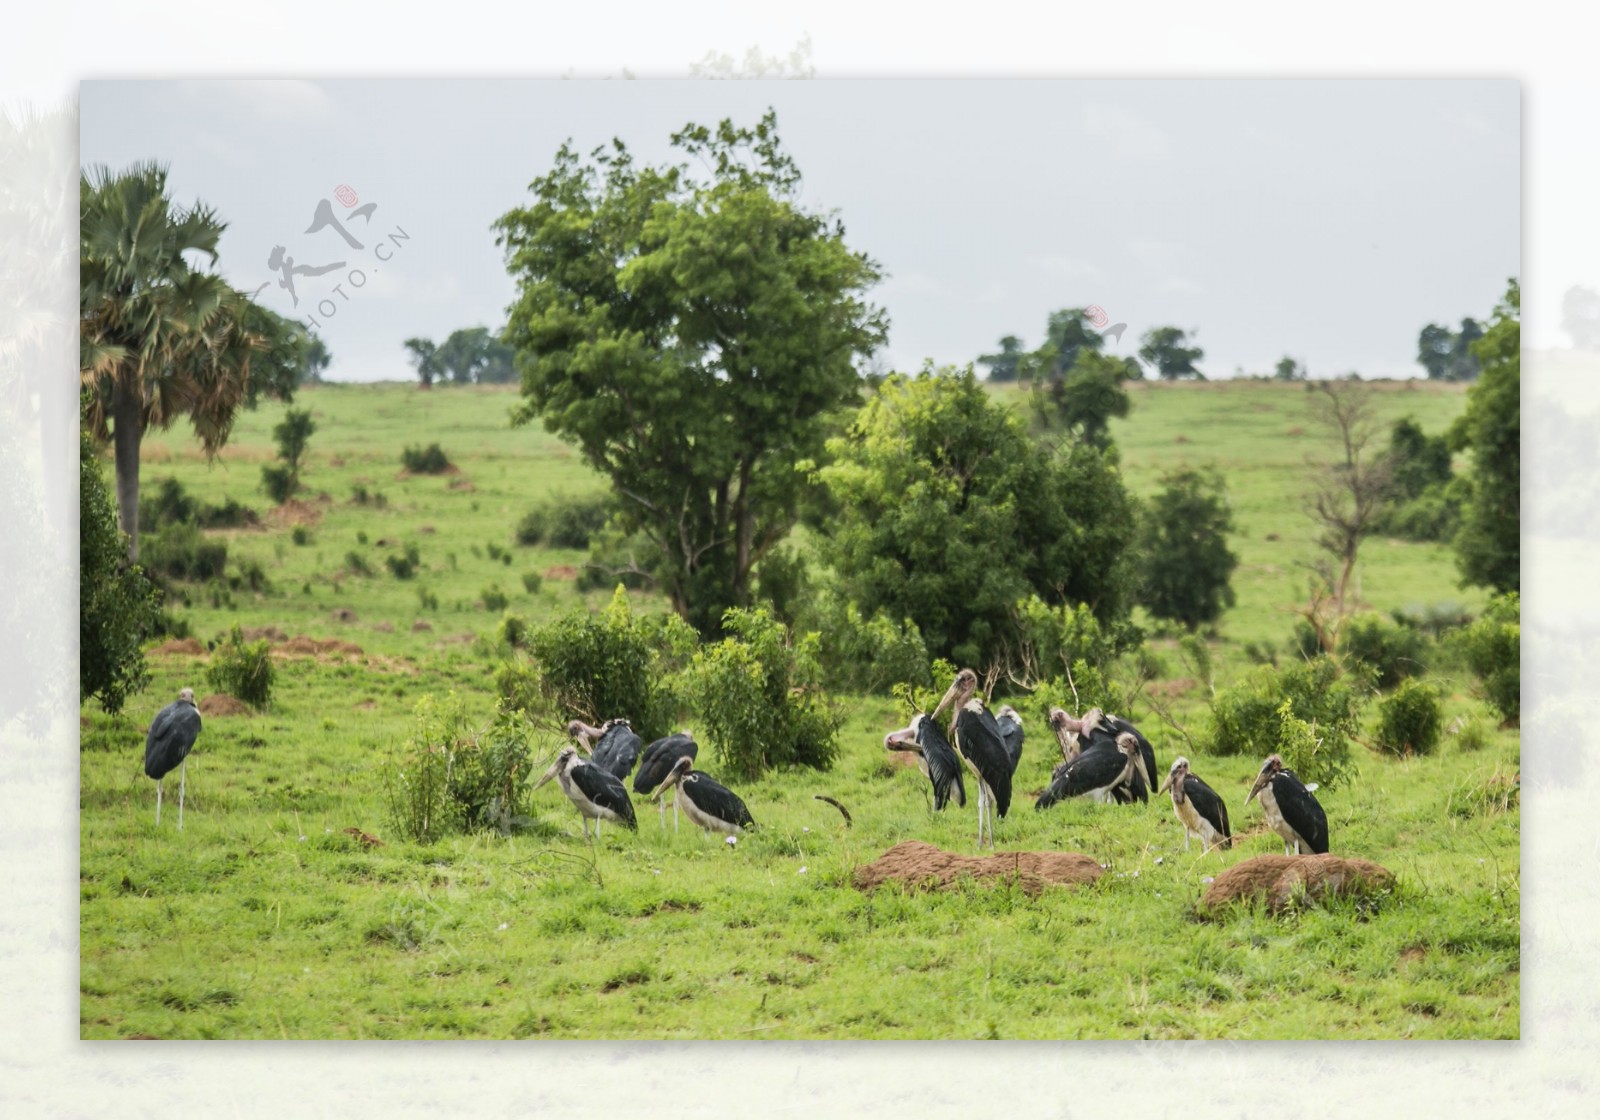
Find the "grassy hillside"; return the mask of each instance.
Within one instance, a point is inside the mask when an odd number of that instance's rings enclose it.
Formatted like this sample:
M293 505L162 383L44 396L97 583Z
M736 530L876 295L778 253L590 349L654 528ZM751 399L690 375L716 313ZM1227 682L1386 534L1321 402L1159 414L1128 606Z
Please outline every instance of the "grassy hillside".
M268 516L263 528L224 532L232 561L259 562L271 586L214 603L199 591L184 614L203 641L233 624L347 644L306 655L279 650L279 686L268 714L210 717L191 763L184 832L175 831L175 781L158 829L151 784L140 771L144 727L183 685L208 695L204 655L154 653L152 685L118 718L84 707L80 807L81 1016L83 1037L1517 1037L1519 1027L1519 814L1481 803L1519 768L1517 731L1492 732L1485 747L1400 762L1363 751L1355 784L1322 793L1336 853L1374 859L1400 875L1398 894L1374 913L1338 906L1281 919L1252 911L1204 924L1191 911L1208 877L1248 856L1282 850L1244 797L1259 759L1191 757L1194 769L1227 799L1241 841L1228 853L1186 853L1168 801L1128 809L1074 803L1034 812L1055 752L1044 727L1031 723L1011 815L995 827L999 850L1077 849L1109 867L1095 887L1050 889L1033 899L1015 887L967 886L947 894L856 891L849 874L903 838L973 852L974 810L929 811L926 780L882 749L882 735L906 714L884 698L847 698L841 761L832 772L781 773L737 788L763 827L732 846L661 826L643 803L638 836L609 829L592 852L580 839L577 814L553 784L537 792L530 829L415 845L394 836L385 809L381 765L409 733L417 699L454 690L483 718L492 709L494 654L473 639L496 625L480 594L496 583L517 611L535 620L574 605L578 552L514 547L514 523L543 495L602 488L566 447L537 428L509 429L510 391L324 386L302 394L316 421L303 504ZM1148 493L1167 466L1214 462L1225 472L1239 527L1238 603L1218 628L1225 679L1243 669L1242 643L1285 639L1312 530L1298 506L1307 457L1319 452L1299 385L1136 385L1133 415L1112 428L1131 487ZM281 405L243 415L227 451L210 467L184 430L146 441L144 486L171 474L202 499L267 507L258 484ZM1361 595L1377 609L1450 600L1477 609L1483 596L1458 590L1450 553L1430 546L1374 540L1363 555ZM1383 389L1384 412L1440 431L1464 405L1458 386L1398 385ZM458 469L446 476L404 476L401 448L439 442ZM1446 718L1488 713L1463 680L1449 679ZM1154 739L1162 769L1184 746L1146 712L1132 712ZM423 571L399 581L382 561L415 543ZM1181 718L1196 719L1204 701L1193 683L1173 685ZM851 829L815 793L840 799L855 817ZM353 574L351 552L375 574ZM348 828L383 839L368 848Z

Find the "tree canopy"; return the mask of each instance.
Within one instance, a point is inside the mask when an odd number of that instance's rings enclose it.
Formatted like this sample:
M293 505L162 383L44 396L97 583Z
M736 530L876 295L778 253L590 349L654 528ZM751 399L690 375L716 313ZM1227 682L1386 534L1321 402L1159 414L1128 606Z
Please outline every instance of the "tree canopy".
M661 579L674 608L703 632L719 630L726 608L747 604L753 567L792 527L803 477L796 466L821 454L829 412L859 400L858 363L883 342L887 320L863 295L881 277L877 263L848 247L841 222L801 207L799 170L781 146L771 111L754 127L688 125L671 142L708 174L698 178L688 164L640 167L619 140L584 159L563 144L550 171L533 181L531 203L503 214L495 226L518 290L504 338L519 354L524 402L513 418L520 423L539 417L612 481L623 530L642 534L661 555Z
M1215 622L1236 601L1230 580L1239 558L1228 548L1227 536L1234 530L1223 478L1216 470L1179 469L1163 477L1163 488L1144 506L1138 550L1142 567L1139 600L1155 617L1179 622L1194 632L1200 625Z
M1502 591L1520 591L1520 285L1513 278L1483 337L1473 345L1473 356L1481 363L1482 375L1469 391L1466 411L1450 432L1454 447L1471 451L1470 491L1462 512L1462 524L1455 541L1463 582Z
M516 380L513 349L505 344L485 326L454 330L442 343L436 344L430 339L415 337L406 339L404 345L424 387L430 386L436 378L443 384L506 383Z
M1419 332L1417 361L1427 371L1428 379L1458 381L1473 380L1480 374L1479 360L1474 351L1474 343L1483 335L1483 328L1471 317L1462 320L1459 330L1453 331L1448 327L1430 323Z
M1188 377L1204 380L1204 376L1194 364L1204 358L1204 350L1196 346L1185 346L1189 332L1173 326L1152 328L1142 336L1139 357L1154 369L1161 379L1170 380Z

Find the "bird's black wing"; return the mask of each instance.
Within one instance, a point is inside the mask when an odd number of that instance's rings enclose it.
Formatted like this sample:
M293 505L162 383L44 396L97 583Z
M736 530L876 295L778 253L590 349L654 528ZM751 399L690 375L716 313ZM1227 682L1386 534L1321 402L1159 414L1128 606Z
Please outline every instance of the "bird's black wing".
M717 819L742 828L752 827L755 823L742 799L720 783L701 773L691 773L683 778L684 794L700 810Z
M641 750L642 738L625 723L616 723L603 734L594 749L592 761L620 780L625 780L631 772Z
M1191 773L1185 777L1183 793L1193 806L1198 814L1217 828L1225 839L1232 839L1225 801L1201 779Z
M633 789L635 793L649 794L664 781L678 758L686 754L690 758L696 758L698 746L689 735L675 734L655 741L646 747L640 759L638 770L634 777Z
M193 706L179 700L161 710L152 722L148 731L144 766L147 776L158 780L182 764L193 746L201 729L201 713Z
M1139 729L1128 721L1116 716L1104 716L1102 722L1110 726L1114 734L1129 733L1135 737L1145 761L1146 768L1152 779L1159 773L1157 760L1152 745Z
M1006 717L997 721L1013 775L1019 765L1024 739L1024 730L1021 724L1007 715Z
M921 719L917 734L918 744L921 748L934 794L934 809L940 812L953 796L958 807L964 807L966 800L960 760L937 722L930 718Z
M637 824L633 806L626 789L619 780L606 770L591 763L581 763L571 767L568 773L574 785L594 804L617 814L625 826L636 830Z
M973 766L995 796L995 809L1002 819L1006 816L1011 798L1011 769L996 721L986 712L977 712L964 708L958 715L956 723L956 747Z
M1273 779L1273 792L1283 819L1303 838L1315 853L1324 854L1329 851L1329 832L1325 812L1317 800L1292 771L1282 770Z
M1086 751L1070 762L1058 766L1051 784L1036 802L1036 809L1045 809L1061 801L1086 794L1109 785L1126 765L1126 758L1119 750L1101 748Z

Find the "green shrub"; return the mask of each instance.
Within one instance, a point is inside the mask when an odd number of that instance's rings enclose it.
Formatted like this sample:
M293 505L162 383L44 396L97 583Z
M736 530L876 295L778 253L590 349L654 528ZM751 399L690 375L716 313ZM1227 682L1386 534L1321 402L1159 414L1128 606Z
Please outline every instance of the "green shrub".
M1360 715L1370 683L1368 671L1360 667L1342 670L1338 662L1326 656L1275 668L1259 666L1240 683L1218 692L1211 702L1211 727L1198 738L1206 753L1226 755L1243 754L1262 758L1276 750L1303 780L1333 787L1353 775L1350 742L1359 729ZM1297 719L1310 727L1312 738L1306 741L1294 728L1286 727L1286 717ZM1292 761L1286 742L1299 757Z
M278 465L265 465L261 468L262 478L262 487L271 500L280 505L289 499L296 488L297 481L294 473L288 466Z
M546 710L546 701L541 690L540 674L527 659L518 657L502 662L496 671L495 686L502 709L534 714L544 714ZM561 712L556 712L554 717L561 719Z
M143 536L141 540L140 561L146 571L172 579L195 582L201 582L223 577L229 545L224 541L206 539L194 522L175 522L165 526L156 534Z
M1481 751L1487 747L1491 740L1492 729L1481 719L1458 717L1447 733L1455 738L1456 749L1470 753Z
M670 734L681 703L679 674L694 648L697 636L676 614L634 618L625 593L619 586L608 605L596 615L580 608L530 630L526 643L539 672L538 690L545 704L565 718L580 717L594 724L612 717L626 717L646 742Z
M387 761L382 774L391 822L399 833L419 843L430 843L451 832L492 829L507 833L528 824L527 801L534 770L531 728L522 714L501 709L486 726L473 727L461 700L452 692L442 703L427 695L416 705L414 734L402 749Z
M157 636L169 617L161 609L162 593L139 566L127 563L127 536L118 528L113 490L108 486L91 437L85 430L80 437L80 515L79 530L80 642L79 646L80 694L84 701L97 695L106 713L120 712L128 696L143 689L150 679L142 645L147 637Z
M231 590L247 589L256 593L263 593L269 590L271 585L264 568L258 560L252 559L238 563L235 573L228 577L228 583Z
M726 612L722 621L729 636L696 652L689 678L693 703L721 765L739 777L756 778L773 768L801 765L827 770L838 755L837 733L843 719L820 692L817 636L811 633L791 642L788 629L765 608L746 610L734 608Z
M1409 678L1401 683L1390 696L1380 702L1377 742L1382 749L1401 755L1423 755L1432 753L1440 741L1443 719L1439 693L1433 685Z
M547 499L529 511L519 522L515 531L515 539L520 545L570 549L584 549L590 546L591 537L604 527L614 508L614 501L609 494L592 494L580 496L557 495Z
M239 625L235 624L227 636L212 652L206 678L214 689L232 696L258 710L268 708L274 681L274 672L268 641L245 642Z
M537 594L542 586L542 577L538 572L529 571L524 573L521 578L525 591L530 595Z
M417 590L420 608L426 610L438 611L439 601L436 593L424 587L419 586Z
M305 546L311 544L311 535L308 529L304 526L294 526L291 536L293 544L297 546Z
M509 603L509 597L494 583L483 589L480 593L480 598L486 610L493 611L504 611Z
M402 466L408 471L415 474L438 474L447 471L451 464L438 443L434 443L425 448L407 446L402 453Z
M1462 632L1458 640L1469 666L1478 679L1481 693L1505 721L1514 723L1520 720L1520 600L1518 592L1509 592L1493 598L1481 618Z
M507 612L502 617L497 632L497 639L500 644L515 649L525 648L530 634L530 629L526 620L520 616Z
M417 572L420 562L420 555L418 547L413 543L407 543L401 554L391 554L385 558L385 565L396 579L405 580L413 578Z
M1424 671L1428 643L1421 632L1369 613L1354 616L1346 622L1339 636L1339 649L1346 659L1369 667L1379 690L1389 690L1406 678L1417 676Z
M492 560L499 561L503 558L509 559L505 549L497 543L489 542L486 546L486 550L488 557Z
M372 568L365 558L358 552L352 550L346 553L345 562L346 568L354 574L368 576L372 575Z
M892 684L902 683L925 687L933 685L929 669L929 654L914 623L906 619L897 624L881 612L864 619L859 608L829 589L815 594L802 610L794 629L818 634L819 644L818 662L821 667L821 683L830 690L866 694L880 694Z

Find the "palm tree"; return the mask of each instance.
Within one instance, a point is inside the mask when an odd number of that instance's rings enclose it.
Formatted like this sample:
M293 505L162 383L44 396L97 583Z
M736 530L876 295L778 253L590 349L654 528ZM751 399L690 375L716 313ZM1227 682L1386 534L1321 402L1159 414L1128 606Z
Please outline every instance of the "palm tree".
M253 402L260 379L252 380L252 358L280 344L279 329L293 325L258 307L214 273L195 267L189 255L204 254L215 264L218 239L226 226L212 209L198 203L186 210L175 206L167 194L167 168L144 162L117 174L102 166L87 170L80 179L80 376L82 385L93 390L85 418L97 440L113 439L119 519L130 540L130 559L138 559L139 454L143 435L153 425L166 430L178 417L189 416L209 457L225 443L239 406ZM293 375L285 386L277 377L267 390L282 397L293 393Z

